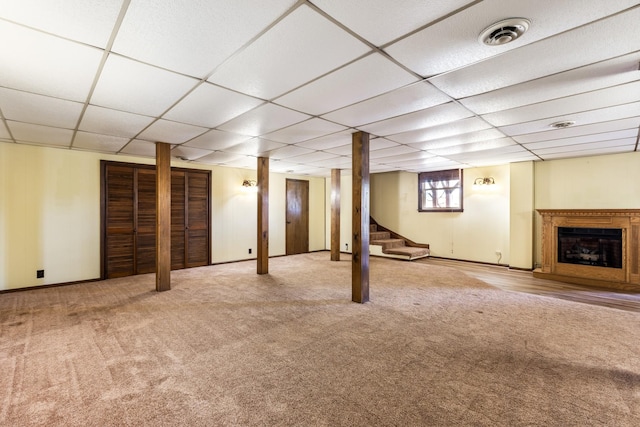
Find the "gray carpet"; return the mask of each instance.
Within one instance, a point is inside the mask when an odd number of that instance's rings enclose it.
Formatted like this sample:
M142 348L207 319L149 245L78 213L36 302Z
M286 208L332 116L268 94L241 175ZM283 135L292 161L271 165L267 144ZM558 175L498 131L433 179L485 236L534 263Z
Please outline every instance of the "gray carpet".
M256 276L253 261L172 272L172 291L155 294L152 275L0 295L0 425L55 425L324 426L640 426L640 314L499 290L450 268L378 258L371 258L371 302L363 305L351 303L350 261L331 262L327 252L270 259L270 275Z

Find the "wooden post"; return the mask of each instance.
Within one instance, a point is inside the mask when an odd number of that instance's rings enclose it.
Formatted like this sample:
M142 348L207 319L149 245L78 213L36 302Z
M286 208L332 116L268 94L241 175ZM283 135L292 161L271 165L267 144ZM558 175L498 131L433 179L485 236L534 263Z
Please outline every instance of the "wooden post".
M170 290L171 258L171 175L170 152L170 145L165 143L157 143L156 144L156 288L157 292Z
M360 303L369 302L369 217L370 213L369 202L369 133L359 131L352 134L352 162L353 168L352 201L353 205L352 214L352 301Z
M331 174L331 261L340 261L340 185L341 173L340 169L332 169Z
M257 226L257 274L268 274L268 249L269 245L268 232L269 220L268 216L269 194L269 158L258 157L257 162L257 183L258 187Z

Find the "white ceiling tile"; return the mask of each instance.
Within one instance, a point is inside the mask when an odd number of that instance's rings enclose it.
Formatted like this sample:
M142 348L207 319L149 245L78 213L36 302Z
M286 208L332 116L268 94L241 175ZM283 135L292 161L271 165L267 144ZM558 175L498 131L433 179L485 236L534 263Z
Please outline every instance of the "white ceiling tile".
M260 138L254 138L232 146L225 149L225 151L246 155L261 156L265 155L272 150L287 146L285 144Z
M499 165L504 164L521 162L530 161L538 161L542 159L530 153L526 152L520 152L518 153L510 153L503 155L498 155L491 157L471 158L465 161L467 165L475 167L483 167Z
M296 145L307 148L319 150L324 150L344 145L352 142L352 138L353 130L350 129L345 131L318 138L298 143Z
M246 157L243 155L235 153L221 152L215 152L210 154L209 154L198 159L198 163L213 164L222 164Z
M257 162L256 157L252 156L242 156L240 157L231 159L223 163L224 166L237 168L250 169L257 170ZM240 184L240 182L237 183Z
M544 160L560 159L567 158L572 158L590 156L610 154L628 152L634 152L635 143L631 145L627 145L595 149L579 150L575 150L568 152L550 153L542 156Z
M614 44L609 37L602 37L617 28L633 28L640 19L640 8L635 8L623 14L616 15L522 47L464 68L434 77L429 81L454 98L463 98L579 67L636 51L640 43L640 31L625 32L624 37L617 37ZM600 9L596 6L588 9L582 5L578 10L569 3L562 3L571 9L566 16L559 15L556 19L561 20L580 12L591 13ZM550 52L562 52L562 55L555 55L552 61L531 61L531 58L546 58ZM553 0L546 0L555 4L547 10L557 15L560 3ZM540 3L531 1L530 6L542 11L547 8ZM505 46L518 45L519 40ZM496 72L496 70L509 70L512 72ZM617 2L616 7L627 2ZM536 21L536 26L545 21ZM600 5L611 3L597 2Z
M124 138L115 136L98 134L79 131L76 134L73 144L73 148L107 153L116 153L120 150L129 142L129 138Z
M245 141L247 141L253 137L226 132L213 129L191 140L183 145L187 146L211 150L222 150Z
M323 177L329 177L331 174L331 168L320 168L310 167L312 168L306 168L299 171L298 173L305 175Z
M504 134L496 129L492 128L488 129L462 134L451 137L425 141L417 143L407 144L415 148L426 150L439 149L459 145L494 139L498 139L504 137Z
M53 2L49 0L22 0L18 1L2 0L0 4L0 12L3 18L50 33L98 47L104 48L109 40L121 7L121 1L85 0L67 0Z
M488 123L476 117L470 117L468 118L427 128L391 135L387 138L400 143L408 143L415 144L426 141L439 139L485 130L491 127Z
M640 80L640 73L638 73L638 64L640 60L640 51L632 54L619 57L556 74L463 99L459 101L468 108L478 114L484 114L518 107L573 95Z
M312 119L304 121L280 130L264 135L265 138L275 141L287 143L297 143L311 139L329 135L338 132L343 131L346 127L318 118L312 118Z
M548 101L497 112L486 114L481 117L495 126L503 126L551 117L592 110L628 103L640 99L640 81L629 83L607 88Z
M272 158L269 166L270 172L281 173L288 173L292 174L309 168L306 166L289 162L282 161L273 159Z
M517 144L510 138L502 138L500 139L490 140L452 146L444 148L430 149L429 152L435 155L444 156L480 151L511 146Z
M417 81L417 78L378 53L374 53L363 58L308 84L285 95L274 101L279 104L314 115L319 115L372 97L398 88Z
M552 147L565 146L597 142L623 139L628 138L637 138L638 134L638 127L630 129L612 132L607 132L573 137L571 138L554 139L543 141L535 142L523 145L528 149L538 152L538 150Z
M301 5L257 40L219 67L209 79L209 81L264 99L272 99L344 64L364 54L369 50L367 46L316 12L306 5Z
M11 140L11 136L4 122L0 121L0 139L2 139Z
M182 145L174 147L171 151L171 156L172 156L181 160L195 160L204 156L212 153L212 151L203 149L190 147Z
M208 129L191 125L160 119L152 124L141 133L138 136L138 138L154 142L162 142L176 144L183 143L200 135L208 131Z
M318 167L322 167L344 169L352 169L352 158L345 156L341 156L323 160L310 162L310 164Z
M368 125L359 127L360 129L375 135L384 136L430 127L452 122L472 116L473 114L461 106L455 103L447 103L386 120L381 121Z
M502 127L499 129L507 135L520 135L528 133L533 133L551 129L550 124L560 121L567 121L565 120L575 121L576 125L581 125L601 122L633 117L638 115L640 108L640 102L636 102L627 104L563 116L549 117L551 118Z
M579 125L562 129L546 128L544 131L514 136L513 139L520 143L529 143L554 139L567 138L614 131L621 129L637 129L640 125L640 114L639 116L618 120L608 121L586 125Z
M421 169L429 167L430 168L434 168L434 170L440 169L444 170L449 168L453 164L457 165L454 167L458 167L459 163L442 157L437 156L428 157L422 158L417 157L412 160L397 160L392 162L396 166L409 169Z
M8 89L0 88L0 105L3 115L6 119L48 126L73 129L77 123L83 108L83 104L81 103L70 101Z
M61 146L68 147L71 143L74 131L70 130L38 125L11 121L7 120L7 124L12 134L16 141L21 142L34 143L51 146Z
M102 57L102 51L98 49L45 34L0 20L0 40L4 41L0 46L0 80L2 86L20 90L82 102L86 101Z
M164 115L165 118L194 125L212 128L217 126L242 114L263 103L261 100L222 88L206 82L200 85Z
M400 145L396 142L389 140L385 138L375 138L370 140L369 147L370 151L374 151L388 148L397 146Z
M78 129L94 133L106 134L116 136L131 138L135 136L153 121L152 117L140 115L89 105L86 110Z
M386 157L376 158L375 161L384 164L397 164L401 162L421 162L426 159L435 157L435 155L424 151L417 151L404 154L390 156Z
M306 164L319 161L330 159L334 159L339 157L334 154L326 152L319 151L315 151L307 154L303 154L298 156L287 158L287 161L290 162L300 164Z
M230 121L219 127L219 129L240 134L251 136L260 136L299 122L309 118L310 116L276 105L268 103L254 109Z
M286 159L291 162L293 162L292 157L308 154L314 151L309 149L292 145L288 145L271 151L270 150L268 157L272 159Z
M420 150L415 149L415 148L403 145L399 145L394 147L372 151L370 153L370 159L375 159L404 154L411 153L420 153Z
M449 102L450 98L427 82L418 82L358 103L324 115L326 119L354 127L402 115Z
M353 147L351 143L350 143L339 146L337 146L325 149L326 152L331 153L335 155L346 156L351 156L353 151Z
M156 158L156 144L152 142L140 140L133 140L122 149L120 153L125 154L148 157Z
M294 4L295 0L270 0L268 7L258 7L252 0L220 1L158 0L137 0L130 3L113 47L115 52L158 66L201 78L205 76L237 50L262 31L275 19L284 13Z
M423 76L435 75L477 62L487 58L507 52L548 37L556 33L565 31L635 5L635 1L631 0L603 3L599 0L583 0L579 9L569 2L558 2L554 0L541 0L534 2L520 1L484 0L451 17L426 28L390 46L386 50L395 58ZM487 46L477 41L479 35L487 26L509 17L524 17L533 22L526 34L512 43L496 46Z
M348 1L338 0L315 0L314 4L342 23L351 28L358 34L376 46L380 46L452 12L468 3L470 0L441 0L431 1L427 4L421 0L403 0L401 7L396 3L385 0L352 0Z
M91 99L92 104L134 113L153 116L158 115L165 111L192 88L197 84L197 80L111 54L107 60Z
M637 136L619 139L603 140L596 142L557 145L552 147L535 149L532 150L539 156L544 158L547 154L564 153L570 153L576 151L580 151L602 149L606 150L616 147L626 147L633 150L635 147Z
M487 159L489 160L494 159L497 161L501 161L506 158L513 158L521 156L528 156L530 152L521 146L516 144L497 148L493 148L484 150L458 153L459 154L454 154L446 155L446 158L456 161L467 163L473 163L471 162Z

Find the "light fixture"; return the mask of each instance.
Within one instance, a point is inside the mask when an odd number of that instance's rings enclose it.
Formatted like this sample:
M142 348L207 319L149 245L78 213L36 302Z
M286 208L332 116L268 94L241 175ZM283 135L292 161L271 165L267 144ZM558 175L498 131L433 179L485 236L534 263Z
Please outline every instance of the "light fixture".
M493 177L479 177L474 180L474 184L472 185L491 185L495 184L495 181Z
M253 187L257 186L257 182L254 180L245 179L242 184L245 187Z
M478 40L482 43L489 46L495 46L507 44L515 40L524 34L528 29L530 25L530 21L524 18L510 18L495 23L484 29L479 35Z

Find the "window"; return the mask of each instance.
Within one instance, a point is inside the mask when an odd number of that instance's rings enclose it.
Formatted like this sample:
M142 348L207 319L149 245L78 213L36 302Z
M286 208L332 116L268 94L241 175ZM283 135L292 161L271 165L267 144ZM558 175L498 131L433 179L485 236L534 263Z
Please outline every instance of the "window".
M419 181L418 186L418 207L420 212L463 212L463 200L462 196L463 192L462 183L463 173L462 169L419 173L418 177Z

